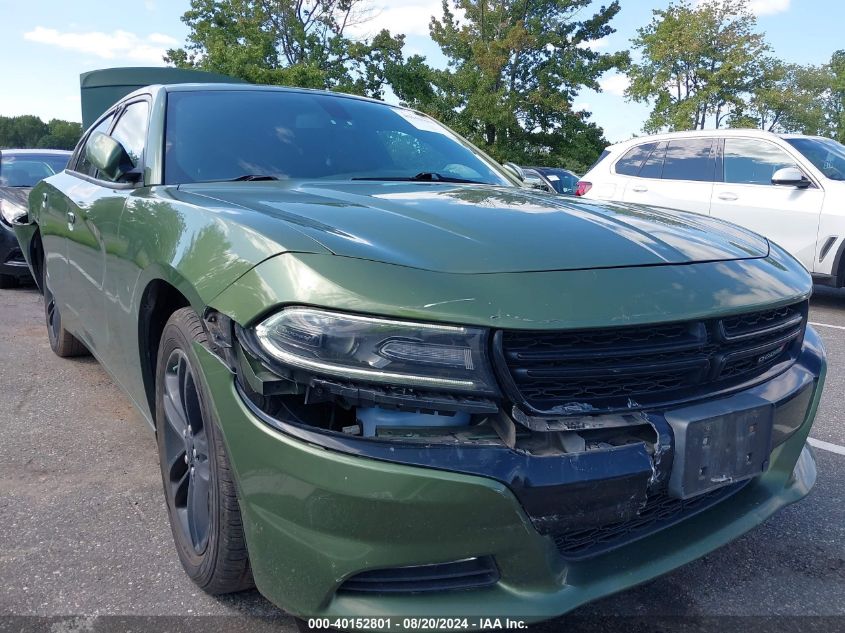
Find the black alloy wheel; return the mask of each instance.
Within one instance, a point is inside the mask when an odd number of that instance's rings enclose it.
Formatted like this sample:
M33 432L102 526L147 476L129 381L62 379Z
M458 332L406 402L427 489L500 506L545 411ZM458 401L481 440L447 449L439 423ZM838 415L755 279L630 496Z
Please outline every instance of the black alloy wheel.
M188 576L203 590L214 595L248 589L254 587L234 477L195 346L209 347L207 334L196 312L190 308L182 308L172 313L164 328L157 353L155 415L157 440L163 485L173 537L180 561Z
M190 540L196 554L202 555L207 548L210 519L210 471L207 434L201 410L195 377L187 357L183 351L177 348L172 351L166 362L164 378L164 415L166 424L162 430L167 470L166 493L169 501L176 510L176 517L186 539Z

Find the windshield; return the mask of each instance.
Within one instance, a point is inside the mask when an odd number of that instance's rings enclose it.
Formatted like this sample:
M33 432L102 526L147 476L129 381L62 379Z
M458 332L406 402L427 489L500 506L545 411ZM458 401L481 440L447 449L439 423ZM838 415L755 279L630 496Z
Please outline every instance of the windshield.
M794 147L828 178L835 180L845 180L845 146L831 139L819 139L818 138L790 138L784 139Z
M20 154L0 152L0 187L32 187L41 180L65 169L69 158L69 154L42 154L32 153Z
M514 186L496 165L478 150L432 119L409 110L361 100L329 95L282 91L172 91L168 96L165 149L165 183L170 184L241 179L341 179L408 180L472 182Z
M578 177L570 172L562 169L547 169L542 172L557 192L561 194L573 194L575 190L578 181Z

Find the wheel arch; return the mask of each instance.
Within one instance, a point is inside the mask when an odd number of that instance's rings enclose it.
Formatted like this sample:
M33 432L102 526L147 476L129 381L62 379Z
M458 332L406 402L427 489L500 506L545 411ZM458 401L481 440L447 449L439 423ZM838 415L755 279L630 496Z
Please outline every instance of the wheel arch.
M843 239L837 248L831 270L832 279L834 287L842 287L845 283L845 239Z
M184 291L170 280L160 277L155 277L146 284L138 304L138 349L143 386L153 425L156 425L155 414L156 375L159 346L162 333L168 320L173 313L184 307L196 307L196 301L192 302Z
M35 223L35 228L29 241L27 252L28 260L33 279L40 293L44 294L43 282L44 266L44 250L39 227Z

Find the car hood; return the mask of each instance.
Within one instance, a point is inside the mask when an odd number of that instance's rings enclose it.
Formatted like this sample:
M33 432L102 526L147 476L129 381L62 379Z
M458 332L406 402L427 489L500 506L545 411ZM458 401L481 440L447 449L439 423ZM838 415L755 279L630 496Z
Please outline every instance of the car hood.
M297 228L333 254L440 272L463 273L498 273L684 264L764 257L768 254L768 241L741 228L699 215L631 205L569 199L506 187L433 183L345 182L253 182L180 185L172 196L194 204L224 204L236 212L240 221L258 227L267 237L284 244L283 236L266 233ZM281 222L267 223L267 215Z
M0 200L6 200L23 208L28 209L28 197L32 189L31 187L0 187Z

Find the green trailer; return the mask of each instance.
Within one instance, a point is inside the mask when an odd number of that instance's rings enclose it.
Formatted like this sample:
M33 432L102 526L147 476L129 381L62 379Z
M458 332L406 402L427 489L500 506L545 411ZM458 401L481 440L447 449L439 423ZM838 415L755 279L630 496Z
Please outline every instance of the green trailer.
M111 106L127 95L140 88L154 84L163 85L185 83L244 83L243 80L221 74L191 69L152 67L124 67L95 70L80 74L80 87L82 107L82 128L87 129Z

